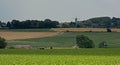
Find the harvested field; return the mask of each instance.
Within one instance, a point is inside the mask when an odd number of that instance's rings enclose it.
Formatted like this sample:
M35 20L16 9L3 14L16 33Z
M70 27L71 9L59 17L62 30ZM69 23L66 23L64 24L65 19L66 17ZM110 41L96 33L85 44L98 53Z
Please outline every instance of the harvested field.
M6 39L7 40L13 40L18 39L22 39L35 38L39 38L42 37L40 38L45 37L54 36L60 33L56 32L0 32L0 36Z
M90 32L88 31L97 32L106 32L106 28L52 28L52 30L62 32L68 31L79 32ZM114 32L120 32L120 29L118 28L112 28L111 30Z

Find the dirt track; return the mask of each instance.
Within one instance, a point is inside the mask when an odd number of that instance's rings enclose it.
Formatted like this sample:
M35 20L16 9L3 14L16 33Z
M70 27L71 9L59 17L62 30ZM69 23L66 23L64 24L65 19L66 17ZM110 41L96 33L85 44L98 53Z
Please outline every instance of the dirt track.
M35 38L45 37L54 36L60 33L56 32L0 32L0 36L6 39L7 40L13 40L18 39L22 39Z

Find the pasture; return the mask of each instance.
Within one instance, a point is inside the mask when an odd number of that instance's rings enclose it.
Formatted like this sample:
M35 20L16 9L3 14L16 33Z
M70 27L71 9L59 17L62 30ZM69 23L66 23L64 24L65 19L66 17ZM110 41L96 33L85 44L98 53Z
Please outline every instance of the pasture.
M120 65L120 54L119 50L120 50L119 48L115 48L103 49L99 49L95 48L97 49L60 49L54 50L56 49L52 50L14 50L16 49L12 50L0 50L1 54L0 52L0 64L3 65Z
M8 45L32 45L34 47L51 47L49 46L56 47L68 47L72 48L74 45L75 47L76 41L75 39L76 35L85 35L89 37L89 38L93 40L96 46L97 47L100 42L105 41L107 42L109 46L107 47L114 48L119 48L120 46L120 35L119 37L120 33L118 32L114 32L110 33L104 32L66 32L55 36L40 38L35 38L27 39L17 40L13 40L7 41L8 43Z

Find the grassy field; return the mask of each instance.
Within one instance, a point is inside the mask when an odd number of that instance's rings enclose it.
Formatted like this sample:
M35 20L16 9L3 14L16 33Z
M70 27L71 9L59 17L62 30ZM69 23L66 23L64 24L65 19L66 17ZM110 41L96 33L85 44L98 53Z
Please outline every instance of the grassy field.
M108 49L60 49L54 50L56 49L52 50L0 50L1 54L0 52L0 64L3 65L120 65L120 54L119 50L120 50L119 48L110 48Z
M8 43L8 45L23 45L21 44L26 45L32 45L34 47L51 47L49 46L58 47L70 47L74 46L76 42L75 41L76 34L77 35L85 35L89 37L89 38L93 40L96 45L96 48L100 42L105 41L108 43L109 47L118 48L120 47L120 35L119 37L120 33L118 32L114 32L110 33L104 32L65 32L67 33L60 34L56 36L43 38L35 38L31 39L17 40L7 41Z
M0 29L0 31L9 32L7 31L16 32L55 32L53 30L49 29Z

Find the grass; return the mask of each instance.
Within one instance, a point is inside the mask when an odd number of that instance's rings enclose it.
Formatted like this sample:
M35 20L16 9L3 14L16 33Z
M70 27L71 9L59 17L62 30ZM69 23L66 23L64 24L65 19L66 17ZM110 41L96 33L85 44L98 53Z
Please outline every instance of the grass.
M97 47L100 42L105 41L108 43L109 47L114 48L119 48L120 46L120 35L119 37L120 33L116 32L109 33L105 32L66 32L66 33L51 37L41 38L26 39L22 40L17 40L7 41L8 43L8 45L23 45L21 44L26 45L24 44L28 45L32 45L34 47L51 47L49 46L58 47L71 47L75 45L76 41L75 39L76 35L85 35L89 37L89 38L93 40L96 46Z
M1 54L0 52L0 64L3 65L120 65L120 51L119 53L120 48L110 48L108 49L59 49L55 50L57 49L49 50L18 50L14 49L10 50L6 49L7 50L0 50Z
M49 29L0 29L0 31L5 31L8 32L6 31L17 32L55 32L53 30Z

